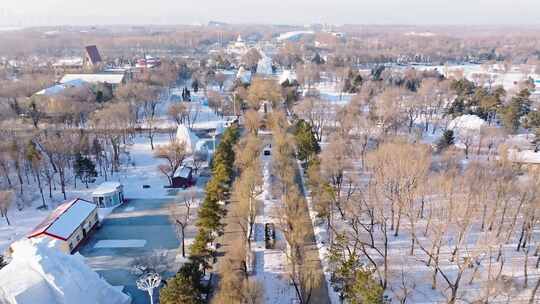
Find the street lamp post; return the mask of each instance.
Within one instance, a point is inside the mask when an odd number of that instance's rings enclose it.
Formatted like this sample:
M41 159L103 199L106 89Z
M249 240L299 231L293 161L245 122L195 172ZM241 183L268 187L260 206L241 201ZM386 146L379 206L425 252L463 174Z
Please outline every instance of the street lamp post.
M153 304L153 290L158 287L161 283L161 277L160 275L156 273L151 272L145 274L140 277L139 278L136 283L138 289L148 292L148 293L150 297L150 304Z

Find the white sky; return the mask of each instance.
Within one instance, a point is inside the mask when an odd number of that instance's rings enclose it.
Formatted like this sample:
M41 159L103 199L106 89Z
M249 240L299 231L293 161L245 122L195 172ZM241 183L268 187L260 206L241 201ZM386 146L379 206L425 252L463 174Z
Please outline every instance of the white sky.
M210 20L223 21L235 23L259 23L304 24L318 22L340 24L346 23L365 24L540 24L540 0L0 0L0 25L14 25L18 26L72 24L76 25L87 24L179 24L204 23Z

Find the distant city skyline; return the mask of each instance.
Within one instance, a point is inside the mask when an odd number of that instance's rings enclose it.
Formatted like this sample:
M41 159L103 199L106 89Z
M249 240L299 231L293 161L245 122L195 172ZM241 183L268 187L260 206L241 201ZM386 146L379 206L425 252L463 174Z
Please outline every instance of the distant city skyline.
M454 24L458 25L469 24L510 24L521 25L540 24L540 1L536 0L385 0L372 1L352 0L232 0L221 0L163 0L143 1L115 0L0 0L0 26L84 25L113 24L185 24L206 23L211 20L235 23L289 24L298 25L314 23L349 24Z

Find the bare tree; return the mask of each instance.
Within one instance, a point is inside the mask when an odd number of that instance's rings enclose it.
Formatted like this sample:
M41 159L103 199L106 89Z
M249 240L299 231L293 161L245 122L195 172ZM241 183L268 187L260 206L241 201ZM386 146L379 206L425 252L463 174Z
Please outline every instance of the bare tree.
M275 108L278 102L282 100L281 89L276 80L272 79L266 79L256 77L258 78L254 78L248 90L247 99L249 107L255 110L259 110L262 102L265 101L271 102L273 107Z
M8 211L13 201L13 192L8 190L2 190L4 191L0 191L0 213L2 217L4 217L8 226L10 225L10 221L8 215Z
M262 125L262 122L260 113L254 110L250 109L244 115L244 124L247 130L252 133L256 135L257 135L259 129Z
M182 193L177 196L177 200L169 205L169 215L171 220L175 226L179 237L181 241L182 257L186 258L185 240L185 236L186 228L193 223L192 208L195 204L196 198L196 194L193 190L186 193Z
M165 163L158 166L158 168L163 174L167 176L170 185L172 186L172 181L178 169L182 164L187 155L186 149L184 144L177 141L173 139L166 145L157 146L154 156L159 159L162 159L166 161Z
M391 222L390 230L394 230L394 235L398 237L401 220L401 216L407 207L411 208L418 197L418 192L419 186L426 178L430 162L429 150L423 146L410 144L398 141L383 144L380 148L369 155L369 168L372 170L374 179L378 185L381 192L380 197L384 198L390 202ZM414 238L411 245L414 246ZM415 212L411 211L411 215Z
M332 120L332 116L336 113L334 113L335 109L325 101L315 98L305 98L296 105L293 110L299 117L307 121L313 129L315 136L318 141L322 140L325 130Z
M171 104L169 108L167 113L170 118L175 121L178 125L183 124L185 123L187 119L188 113L187 103L181 102L182 103L177 103Z

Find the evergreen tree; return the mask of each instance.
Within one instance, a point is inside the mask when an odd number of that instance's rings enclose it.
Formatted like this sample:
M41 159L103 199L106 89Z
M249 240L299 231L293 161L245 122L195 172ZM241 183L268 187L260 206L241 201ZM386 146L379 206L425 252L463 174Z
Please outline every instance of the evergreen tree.
M223 231L223 225L220 221L225 214L225 210L219 202L224 201L228 198L230 189L234 176L233 168L235 157L233 148L239 137L239 132L237 127L234 125L225 130L223 134L222 139L216 150L211 164L212 172L212 177L206 185L206 194L198 212L198 219L196 224L198 231L193 244L190 249L191 253L190 260L200 265L205 269L210 268L210 260L215 256L215 252L207 245L215 240L213 239Z
M528 114L531 106L530 93L528 89L524 89L514 96L508 106L503 109L502 114L502 121L504 125L509 131L514 132L518 130L521 124L521 118Z
M314 63L318 65L324 64L325 62L325 60L321 57L319 53L316 53L312 60L312 63Z
M350 254L346 244L348 241L345 235L338 233L332 246L329 253L329 261L334 270L332 277L332 281L335 289L340 292L341 296L347 303L356 304L382 304L384 290L381 285L381 283L376 281L373 277L373 271L365 267L357 254Z
M383 65L379 65L371 70L371 74L373 82L374 81L381 81L382 79L382 74L385 69L385 66Z
M192 84L192 88L195 93L197 93L199 89L199 82L197 78L195 78L194 80L193 78Z
M97 176L97 173L94 162L85 156L82 156L79 152L76 156L74 164L74 170L76 177L80 178L81 181L85 183L87 189L88 187L88 182Z
M360 73L356 72L352 70L349 70L347 77L344 82L344 83L342 91L348 93L357 93L361 85L362 85L363 79Z
M382 287L372 278L373 275L371 271L360 268L355 271L355 275L354 280L351 286L346 290L345 297L347 299L349 299L349 303L354 304L383 304L383 295L384 291Z
M447 113L453 117L456 117L464 114L465 110L465 105L464 98L460 96L458 96L451 105L447 111Z
M205 199L198 212L199 217L196 224L198 228L216 232L216 233L220 232L223 227L223 225L220 220L224 213L224 211L219 204L217 200L211 199L207 196ZM206 191L211 191L210 189Z
M451 130L446 130L443 134L441 138L438 140L437 145L437 151L442 151L450 146L454 144L455 139L454 136L454 132Z
M200 282L202 275L198 268L198 264L190 262L183 265L177 274L172 278L167 281L167 285L160 290L160 304L200 304L204 303L202 296L204 289Z
M303 120L299 120L295 126L294 134L298 150L298 157L301 161L305 162L309 162L314 156L320 152L320 148L319 144L316 139L313 131L311 125Z

